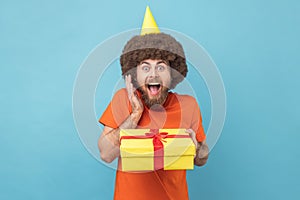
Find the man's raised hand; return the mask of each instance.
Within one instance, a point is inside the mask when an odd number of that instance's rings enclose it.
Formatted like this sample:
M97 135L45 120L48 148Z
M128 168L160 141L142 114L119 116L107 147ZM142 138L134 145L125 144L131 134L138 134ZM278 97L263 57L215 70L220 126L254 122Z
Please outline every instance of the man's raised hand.
M131 104L132 108L132 113L137 114L141 116L141 113L142 115L144 109L143 104L141 100L136 94L136 89L133 87L131 75L126 75L125 78L125 82L128 95L128 98Z

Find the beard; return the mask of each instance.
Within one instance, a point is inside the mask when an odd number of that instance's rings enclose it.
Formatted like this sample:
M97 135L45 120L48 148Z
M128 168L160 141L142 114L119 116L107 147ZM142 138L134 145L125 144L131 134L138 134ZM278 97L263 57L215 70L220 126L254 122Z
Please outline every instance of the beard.
M149 97L147 89L140 87L137 89L140 91L141 95L141 97L147 107L153 109L157 108L161 108L161 106L165 101L168 95L169 89L169 88L162 86L160 93L157 97L153 97L151 98Z

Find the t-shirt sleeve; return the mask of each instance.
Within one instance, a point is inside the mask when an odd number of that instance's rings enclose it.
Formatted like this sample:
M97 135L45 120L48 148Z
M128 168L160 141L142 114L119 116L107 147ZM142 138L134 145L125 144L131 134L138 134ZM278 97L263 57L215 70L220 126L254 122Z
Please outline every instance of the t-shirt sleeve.
M128 98L126 89L122 89L118 91L117 91L112 100L109 104L106 109L103 113L99 120L99 122L105 126L107 126L113 128L118 128L130 114L131 112L131 107Z
M196 138L198 142L203 142L206 138L205 132L202 123L202 118L201 114L200 109L196 100L194 98L194 110L192 118L192 128L196 133Z

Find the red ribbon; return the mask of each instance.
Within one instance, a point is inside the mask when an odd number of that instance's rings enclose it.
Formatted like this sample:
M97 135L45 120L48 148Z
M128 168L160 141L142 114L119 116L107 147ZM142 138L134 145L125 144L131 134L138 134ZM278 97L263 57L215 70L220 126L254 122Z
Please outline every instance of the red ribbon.
M190 136L188 135L168 135L168 132L159 132L159 129L150 129L150 132L146 133L144 134L146 135L127 136L121 136L120 141L123 139L148 139L152 138L154 150L154 170L163 169L164 167L164 146L162 142L167 142L163 139L168 138L190 138Z

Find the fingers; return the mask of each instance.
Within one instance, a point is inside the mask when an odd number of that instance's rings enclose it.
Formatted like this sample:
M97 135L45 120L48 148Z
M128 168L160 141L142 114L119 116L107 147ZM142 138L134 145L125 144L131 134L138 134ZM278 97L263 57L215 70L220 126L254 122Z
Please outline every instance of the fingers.
M189 133L189 134L192 138L195 134L195 132L191 129L186 129L186 132Z
M135 98L138 98L135 92L136 90L137 89L133 86L132 81L131 75L126 75L125 78L125 83L128 95L128 97L131 103L132 103L133 100L135 100Z
M133 111L133 112L137 112L142 113L143 111L143 105L140 99L135 92L136 91L136 87L135 89L132 83L132 80L131 75L126 75L125 78L125 83L128 95L128 98L131 104Z
M133 86L132 82L131 75L126 75L125 78L125 83L128 94L129 99L131 99L133 94L134 94Z
M190 136L195 145L195 146L197 150L198 144L198 142L196 138L196 134L193 129L186 129L186 132L189 133Z

